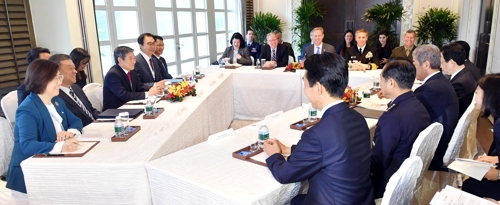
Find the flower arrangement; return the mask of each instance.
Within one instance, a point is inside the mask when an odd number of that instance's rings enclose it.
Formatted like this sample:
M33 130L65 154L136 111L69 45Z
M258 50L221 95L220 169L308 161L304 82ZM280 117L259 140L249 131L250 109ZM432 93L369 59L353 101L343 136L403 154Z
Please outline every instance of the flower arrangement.
M350 86L347 86L345 89L343 99L344 102L349 103L350 101L354 96L354 92Z
M172 102L181 101L182 101L185 96L190 96L188 95L196 96L196 92L195 85L190 85L188 81L181 81L183 82L173 84L169 87L168 88L166 92L166 99Z
M291 63L287 66L283 72L296 72L296 70L300 69L304 69L304 67L298 62L295 62Z

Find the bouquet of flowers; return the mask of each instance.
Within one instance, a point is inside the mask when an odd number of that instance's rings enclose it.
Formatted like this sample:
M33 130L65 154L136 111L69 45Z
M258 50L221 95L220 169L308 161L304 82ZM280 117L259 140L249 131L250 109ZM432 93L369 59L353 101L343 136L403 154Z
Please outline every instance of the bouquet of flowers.
M291 63L287 66L283 72L296 72L297 69L304 69L300 63L298 62L294 62L292 63Z
M176 83L167 88L166 95L166 99L172 102L179 101L179 102L183 100L183 97L191 95L196 97L196 92L195 85L190 85L188 81L181 81L183 82Z
M347 86L345 89L343 99L344 102L349 103L354 96L355 98L354 93L354 92L350 86Z

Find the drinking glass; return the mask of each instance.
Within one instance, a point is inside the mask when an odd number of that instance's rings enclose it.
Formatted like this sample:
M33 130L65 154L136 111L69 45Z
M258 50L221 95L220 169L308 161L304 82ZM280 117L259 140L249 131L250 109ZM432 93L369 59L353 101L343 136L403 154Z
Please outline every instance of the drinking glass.
M148 99L146 100L150 101L153 109L153 116L156 112L155 104L156 102L156 96L148 96Z
M373 87L373 88L378 89L380 88L380 81L379 77L372 77Z
M127 135L131 132L131 130L129 126L128 127L129 121L129 112L121 112L120 111L119 116L122 120L124 124L124 134Z
M265 67L266 59L261 59L261 67Z

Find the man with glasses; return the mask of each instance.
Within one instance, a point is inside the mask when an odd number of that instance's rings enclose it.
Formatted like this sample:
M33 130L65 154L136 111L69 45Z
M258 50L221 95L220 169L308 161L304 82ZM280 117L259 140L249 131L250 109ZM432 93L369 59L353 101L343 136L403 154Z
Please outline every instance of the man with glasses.
M154 35L150 33L143 33L138 37L137 41L139 45L140 49L140 53L136 55L135 69L140 80L144 83L151 85L156 82L163 80L165 77L161 73L162 68L160 67L160 63L157 58L153 57L153 55L156 49Z
M280 44L278 44L278 41L275 34L271 32L271 33L267 34L267 37L266 37L268 45L263 46L261 52L260 59L264 59L267 61L263 67L273 67L271 68L279 67L283 67L288 65L288 47L284 45Z

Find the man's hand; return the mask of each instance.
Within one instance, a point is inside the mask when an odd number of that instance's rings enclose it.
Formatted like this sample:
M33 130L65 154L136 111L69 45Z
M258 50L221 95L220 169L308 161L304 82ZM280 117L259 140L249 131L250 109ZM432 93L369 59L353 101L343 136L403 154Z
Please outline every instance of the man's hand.
M150 88L148 92L148 96L152 96L161 95L163 94L163 90L160 86L156 85L154 85L154 86Z
M279 141L275 139L267 139L264 143L264 150L267 155L270 156L277 153L281 153L280 144L279 146Z
M489 164L494 164L499 163L498 158L497 156L479 156L477 160L477 161L491 163Z
M383 93L381 89L377 94L377 95L379 98L380 99L385 98L385 95L384 97Z

